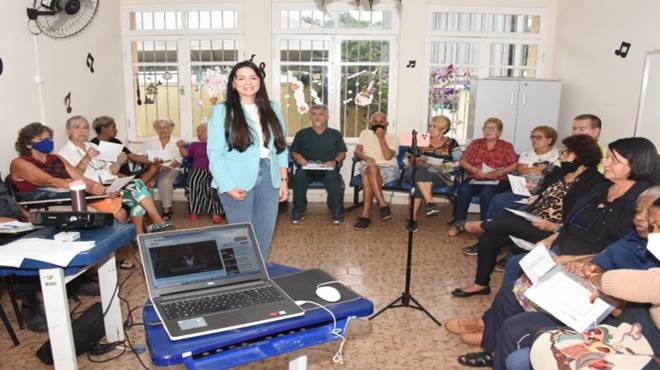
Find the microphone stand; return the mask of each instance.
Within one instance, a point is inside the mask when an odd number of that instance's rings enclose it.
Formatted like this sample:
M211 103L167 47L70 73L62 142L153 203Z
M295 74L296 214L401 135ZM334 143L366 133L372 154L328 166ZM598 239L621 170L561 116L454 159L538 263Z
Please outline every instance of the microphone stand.
M412 184L409 195L409 214L408 237L405 284L405 288L401 295L389 304L373 315L368 320L372 320L388 309L402 307L406 307L416 309L422 311L433 321L441 327L441 323L418 302L413 296L410 291L411 283L412 263L413 235L412 222L414 214L414 198L415 184L416 158L419 156L417 152L417 131L412 129Z

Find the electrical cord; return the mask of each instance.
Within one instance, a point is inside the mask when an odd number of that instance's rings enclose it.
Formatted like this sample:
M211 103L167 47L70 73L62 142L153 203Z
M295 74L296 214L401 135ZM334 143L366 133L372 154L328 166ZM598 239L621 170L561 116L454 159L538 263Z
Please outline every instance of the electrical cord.
M343 365L343 349L346 341L346 337L342 333L344 334L351 319L351 316L347 317L346 323L343 329L337 328L337 321L336 317L333 312L326 307L317 302L304 300L298 300L294 302L299 306L306 304L310 304L315 305L329 313L331 315L333 323L333 327L330 333L335 336L341 340L339 347L332 359L334 363ZM326 284L332 282L321 283Z

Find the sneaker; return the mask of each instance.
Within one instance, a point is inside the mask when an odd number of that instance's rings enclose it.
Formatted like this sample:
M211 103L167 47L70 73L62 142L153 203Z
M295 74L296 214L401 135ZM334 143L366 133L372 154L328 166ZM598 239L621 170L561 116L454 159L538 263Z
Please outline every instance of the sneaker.
M425 214L426 216L430 216L438 214L440 211L439 207L435 204L431 202L430 202L426 204L425 209Z
M169 221L166 221L160 224L152 224L147 227L147 232L151 233L163 231L173 227L173 223Z
M365 229L369 227L371 221L369 218L359 217L358 220L354 226L355 229Z
M472 256L477 256L478 254L478 244L473 244L475 245L468 246L463 248L462 250L465 255Z
M334 211L332 217L332 222L333 224L338 225L344 223L344 213L341 211Z
M190 221L194 222L198 220L198 216L195 214L191 214L190 217Z
M407 220L406 230L408 231L417 232L419 228L418 223L417 221L411 220Z
M304 214L295 212L292 212L291 221L292 224L300 224L304 218Z
M381 207L379 211L380 213L380 219L383 221L388 220L392 218L392 214L389 206L384 206L386 207Z
M223 220L222 216L218 214L214 214L212 217L212 222L215 224L219 224L223 222Z
M48 330L46 318L42 302L37 303L32 305L21 305L21 314L24 322L28 330L35 332L45 332Z
M495 271L504 272L506 269L507 261L507 257L503 257L497 261L495 267Z

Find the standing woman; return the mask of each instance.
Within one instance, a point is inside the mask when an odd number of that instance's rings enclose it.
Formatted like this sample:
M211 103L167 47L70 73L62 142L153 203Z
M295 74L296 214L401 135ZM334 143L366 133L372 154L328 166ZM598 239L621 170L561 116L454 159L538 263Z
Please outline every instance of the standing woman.
M288 152L284 135L285 125L281 115L281 111L277 103L269 101L262 71L251 61L243 61L234 66L228 77L226 101L214 107L208 128L208 139L207 150L210 164L209 168L213 177L213 187L217 189L229 223L252 222L261 253L266 261L268 256L278 210L278 202L286 201L288 193Z

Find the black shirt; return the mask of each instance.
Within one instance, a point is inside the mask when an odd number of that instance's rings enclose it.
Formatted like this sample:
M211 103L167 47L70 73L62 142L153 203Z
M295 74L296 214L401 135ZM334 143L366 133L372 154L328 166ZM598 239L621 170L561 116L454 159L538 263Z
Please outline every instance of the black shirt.
M119 173L129 176L134 174L130 169L128 162L125 162L120 168ZM113 137L114 138L112 138L108 140L104 140L106 141L117 144L123 145L123 142L118 139ZM127 156L131 154L133 152L124 145L122 150ZM100 140L96 137L90 140L94 144L98 145L100 144Z

